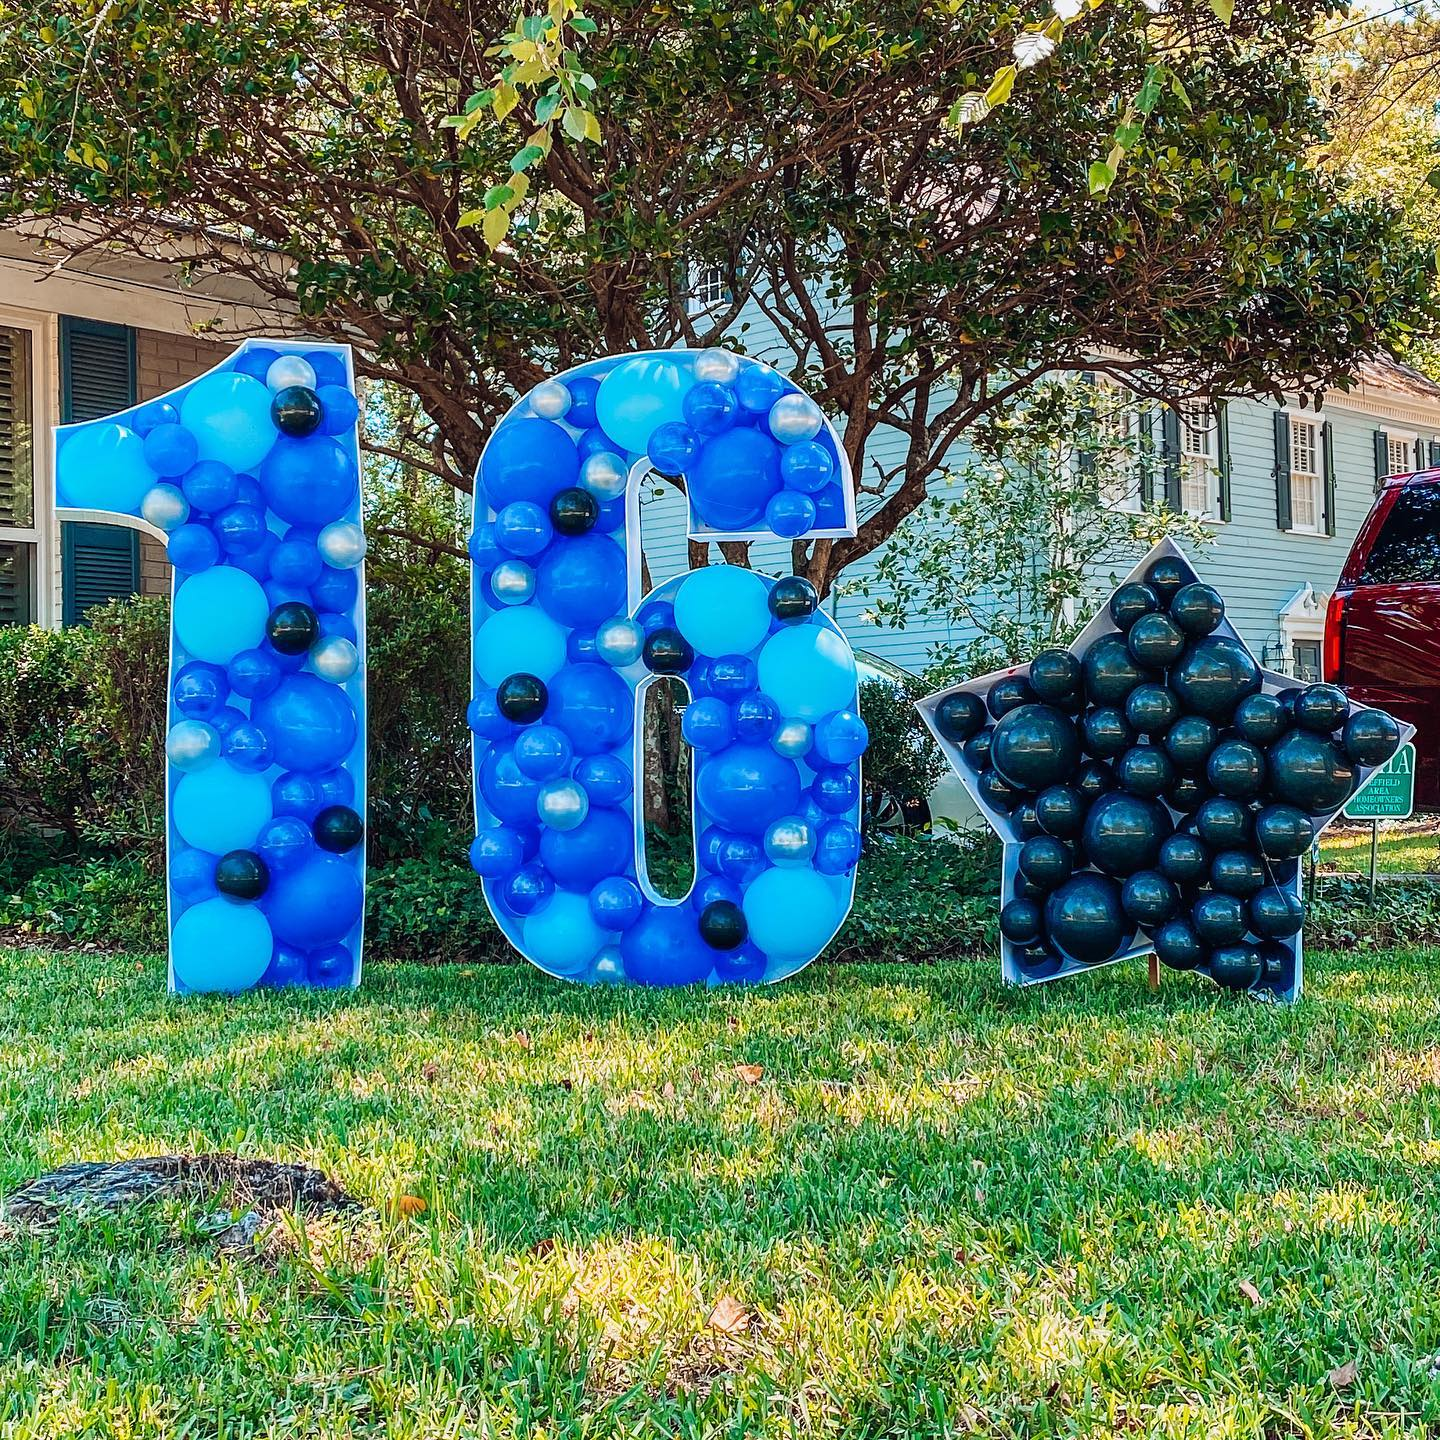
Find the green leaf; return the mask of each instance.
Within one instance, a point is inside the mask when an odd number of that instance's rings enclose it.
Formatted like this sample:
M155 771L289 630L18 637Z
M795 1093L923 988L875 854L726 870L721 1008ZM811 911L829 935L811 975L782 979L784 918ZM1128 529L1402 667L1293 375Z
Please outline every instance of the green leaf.
M513 156L510 165L512 172L518 172L527 169L530 165L544 157L544 151L539 145L528 144Z
M514 190L508 185L498 185L488 188L485 194L483 208L488 211L504 205L514 198Z
M1209 4L1212 11L1227 28L1231 23L1233 12L1233 0L1209 0Z
M486 246L493 250L503 241L508 232L511 221L510 213L501 207L486 212L482 227L482 233Z
M987 103L992 107L1005 103L1011 97L1017 74L1017 65L1011 64L1000 69L994 77L984 96Z
M1092 195L1101 194L1107 191L1113 183L1116 177L1116 172L1110 164L1104 161L1095 161L1090 165L1088 174L1089 184L1089 190Z
M569 21L571 28L582 34L591 34L596 33L598 27L594 21L584 16L578 16Z
M535 118L538 124L544 125L549 123L552 119L561 102L561 97L558 92L552 91L541 96L535 107Z

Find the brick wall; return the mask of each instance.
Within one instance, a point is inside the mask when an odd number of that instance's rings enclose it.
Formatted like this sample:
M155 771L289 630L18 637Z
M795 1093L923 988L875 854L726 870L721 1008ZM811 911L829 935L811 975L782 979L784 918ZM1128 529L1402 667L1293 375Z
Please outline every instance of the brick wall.
M232 348L226 344L187 336L142 330L136 332L137 391L139 400L151 399L175 389L216 364ZM171 572L163 545L149 536L141 535L140 575L141 591L145 594L170 594Z

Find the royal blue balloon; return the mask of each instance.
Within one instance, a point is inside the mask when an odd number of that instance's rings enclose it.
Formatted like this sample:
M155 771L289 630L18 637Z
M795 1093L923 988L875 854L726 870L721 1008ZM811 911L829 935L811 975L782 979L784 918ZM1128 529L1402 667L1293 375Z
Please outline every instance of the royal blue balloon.
M708 905L717 901L723 901L739 905L743 894L736 883L720 874L709 874L698 878L690 898L690 903L697 913L702 913ZM723 836L724 832L715 832ZM718 855L716 863L718 869Z
M671 986L697 983L708 976L713 967L715 952L700 939L697 914L687 906L651 906L639 921L623 934L619 945L626 976L635 983L653 986Z
M699 382L685 394L682 407L685 420L696 433L707 437L719 434L735 425L740 411L739 403L733 388L715 381Z
M820 829L814 861L815 868L824 874L837 875L847 873L858 863L861 851L861 834L856 826L845 820L832 820Z
M271 788L273 810L276 816L291 816L310 822L323 806L314 776L288 772L277 777Z
M506 551L500 546L495 521L485 521L476 525L468 540L468 550L470 557L477 567L487 571L492 569L506 557Z
M733 741L735 732L729 707L720 698L704 697L687 705L682 718L682 736L689 745L700 751L721 751Z
M780 712L774 701L762 693L746 695L735 705L734 716L736 733L740 739L751 742L767 742L774 734L780 723Z
M172 686L172 698L177 709L189 719L207 719L223 705L230 690L225 669L210 663L194 661L184 665L176 674Z
M738 835L729 835L720 846L718 858L721 873L741 886L747 885L766 869L767 862L761 842L753 837Z
M307 949L344 939L362 917L363 891L358 867L353 859L319 852L302 864L273 876L263 904L277 940Z
M278 872L294 868L310 855L315 848L310 825L297 816L282 814L271 820L260 831L255 848L272 872Z
M822 490L830 483L835 471L835 464L828 449L817 440L799 442L784 449L780 463L782 483L788 488L811 496Z
M523 558L530 558L542 553L553 537L553 528L545 510L534 502L521 500L511 502L499 510L494 521L496 542L504 552Z
M614 755L597 754L580 760L574 767L573 778L584 787L593 807L614 806L628 799L632 794L633 780L631 769L624 761Z
M533 912L554 893L554 882L539 864L525 864L500 884L500 895L503 902L514 914L523 917Z
M488 687L477 692L467 706L467 724L473 733L485 739L493 741L508 739L515 733L518 727L501 713L498 707L496 689Z
M280 358L280 352L268 347L255 347L248 349L238 357L233 368L235 373L244 375L264 383L271 365Z
M290 524L319 527L344 516L358 497L358 474L352 456L335 439L319 433L304 437L281 436L259 470L259 479L270 509Z
M766 956L753 945L748 942L731 951L715 951L715 980L724 984L756 984L762 982L767 966Z
M198 446L193 434L177 423L158 424L144 436L144 458L157 475L167 478L183 475L194 466L198 457Z
M227 737L236 726L247 722L248 716L236 706L227 704L219 708L208 718L208 722L223 738Z
M516 766L527 778L544 781L567 774L573 755L573 748L567 734L556 726L548 724L537 724L522 729L513 742L513 753Z
M214 878L215 865L218 857L202 850L176 847L169 860L169 876L172 889L185 903L194 903L217 893Z
M252 701L252 716L270 740L275 762L287 770L311 772L335 766L347 758L355 745L357 731L355 709L343 689L306 673L286 677L272 693Z
M156 427L168 425L179 425L180 421L179 411L174 405L162 400L155 400L143 406L132 416L131 427L138 434L145 438Z
M547 613L564 626L592 628L623 609L626 597L626 563L624 550L609 537L591 532L572 538L561 538L539 562L536 574L536 598Z
M265 988L284 988L307 983L306 954L292 947L276 945L270 964L260 982Z
M597 424L585 430L576 440L577 459L581 463L595 454L604 453L613 455L623 461L625 456Z
M338 805L352 805L355 797L355 780L351 771L337 767L317 773L314 777L322 808Z
M309 953L306 958L308 983L317 988L340 988L354 983L355 959L348 947L338 944L329 944Z
M187 991L235 993L254 987L270 965L274 941L272 926L260 910L252 906L237 906L219 897L196 904L178 917L171 935L171 962L177 984Z
M549 700L545 718L567 734L577 755L594 755L614 748L629 736L633 707L633 695L628 685L607 664L566 665L549 682Z
M359 588L358 574L355 570L339 569L325 564L318 580L310 587L315 609L329 611L348 611L354 607L358 598Z
M537 804L541 783L526 776L517 766L512 747L497 745L485 759L480 768L479 786L482 799L496 819L514 826L530 826L538 823Z
M571 397L571 404L565 418L570 425L582 430L597 425L596 400L600 382L593 377L581 376L566 381Z
M761 835L771 822L797 809L800 796L800 779L795 764L766 746L740 742L705 760L699 768L696 791L699 802L708 816L724 827L742 835Z
M815 525L817 529L842 529L848 524L844 496L841 487L837 484L830 484L814 496L817 508L817 515Z
M859 714L846 708L824 717L814 726L814 754L831 765L845 765L860 757L868 746L868 729Z
M610 876L598 882L591 890L589 900L591 914L597 924L604 930L625 930L637 922L645 909L646 900L638 885L632 880L623 876Z
M303 531L289 533L277 545L270 560L270 574L276 581L306 587L313 585L321 576L323 563L313 535Z
M322 386L316 391L322 410L319 432L331 436L337 436L353 429L359 418L358 400L345 384L341 382Z
M595 661L598 657L595 633L590 630L573 630L567 638L567 658L572 663L586 663Z
M720 656L713 661L709 669L708 684L713 694L726 701L737 701L755 689L757 681L757 672L755 664L747 655L730 654Z
M718 826L712 825L701 831L697 844L697 855L702 866L707 870L718 873L720 869L720 859L721 851L730 834Z
M235 502L238 490L238 481L235 471L225 464L217 461L201 461L192 466L180 479L180 487L193 510L206 514L212 514Z
M811 793L817 805L823 812L833 815L843 814L853 808L859 800L859 784L855 771L836 767L818 769L811 787Z
M690 426L682 422L670 422L657 427L650 438L646 453L653 466L663 475L676 476L686 473L700 451L703 439Z
M765 366L750 362L744 364L734 383L734 390L741 406L753 415L764 416L768 414L774 403L786 390L786 384L780 376Z
M653 634L657 629L676 628L676 615L674 607L666 601L652 600L643 604L637 612L635 618L647 635Z
M349 378L344 360L341 354L331 351L314 349L306 351L304 357L310 364L315 374L317 388L322 389L329 386L347 386Z
M768 501L780 488L780 447L773 439L752 429L738 427L708 440L688 475L690 499L696 513L705 525L721 530L741 531L753 528L762 516Z
M238 553L228 557L227 563L243 571L263 583L270 577L270 562L280 538L268 529L261 538L261 543L255 550L244 553ZM263 496L259 503L263 508Z
M815 526L818 516L817 504L807 495L794 490L783 490L769 498L765 508L766 525L774 534L787 538L795 538L804 534Z
M634 832L629 817L616 808L592 807L584 821L572 830L560 831L546 828L540 838L540 858L558 885L566 889L587 892L597 883L613 873L616 863L634 852Z
M515 501L533 502L545 510L556 493L576 484L580 460L574 441L559 424L540 418L522 417L504 422L490 438L481 458L480 479L491 507L498 510Z
M231 556L253 553L263 545L265 537L269 532L263 511L258 507L238 501L219 512L214 521L215 533L225 551Z
M320 638L339 637L358 644L358 630L353 620L347 615L331 611L323 611L318 614L318 626Z
M231 728L224 741L224 757L239 770L256 772L267 769L271 761L270 745L268 739L259 727L247 721L242 721Z
M477 874L485 878L502 878L518 870L523 861L523 846L518 834L513 830L501 826L482 830L472 842L469 853L470 863Z

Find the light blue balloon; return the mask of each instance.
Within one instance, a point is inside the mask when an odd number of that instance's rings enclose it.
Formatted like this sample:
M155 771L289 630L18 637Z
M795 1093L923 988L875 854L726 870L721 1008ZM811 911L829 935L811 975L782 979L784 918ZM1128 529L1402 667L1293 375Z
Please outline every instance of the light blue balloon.
M522 930L525 955L537 965L555 975L568 977L584 974L606 941L606 933L594 922L587 897L565 891L557 891L550 900L524 919Z
M758 660L760 689L776 701L784 718L813 722L854 704L858 677L853 654L843 636L827 626L807 624L781 629L765 643Z
M612 441L627 451L644 454L651 435L659 425L684 421L683 399L696 382L691 370L667 359L639 357L618 364L601 382L596 401L598 423Z
M532 674L548 683L567 662L565 631L535 605L511 607L486 617L474 638L474 664L481 678L488 686L497 686L510 675L518 673Z
M60 506L139 515L143 500L159 478L145 459L144 441L137 434L119 423L91 424L70 434L64 441L57 460L57 499Z
M792 961L817 955L837 930L843 914L835 893L823 877L810 868L770 868L759 875L744 893L742 907L748 926L750 940L769 957Z
M185 578L178 588L174 603L174 630L179 645L190 657L225 666L242 651L258 647L264 639L270 605L263 588L255 578L235 566L218 565Z
M270 414L272 395L263 382L234 370L202 376L185 391L180 408L181 424L195 435L200 461L221 461L236 471L252 471L268 455L279 434Z
M218 897L195 904L176 920L171 939L171 957L176 983L189 991L236 993L256 985L269 967L274 945L272 931L263 911L252 905L239 905Z
M176 831L187 845L220 856L233 850L253 848L263 827L273 818L271 784L263 775L242 771L223 758L201 769L183 775L173 790L173 818Z
M698 653L714 656L749 653L766 638L772 619L768 607L768 590L763 580L753 572L734 565L713 565L695 571L682 582L675 600L675 622L682 635Z

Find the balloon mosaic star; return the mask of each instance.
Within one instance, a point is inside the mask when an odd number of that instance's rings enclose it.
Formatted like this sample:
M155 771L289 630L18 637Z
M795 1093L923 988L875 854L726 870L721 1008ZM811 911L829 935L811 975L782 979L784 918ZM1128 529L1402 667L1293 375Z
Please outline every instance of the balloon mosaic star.
M1004 847L1000 917L1002 973L1008 984L1030 985L1151 952L1170 968L1204 974L1222 988L1289 1002L1300 996L1303 974L1302 858L1344 805L1414 732L1382 711L1355 705L1335 685L1304 683L1262 668L1227 619L1222 598L1197 573L1180 548L1167 538L1139 563L1068 649L1046 649L1028 663L965 681L919 701L921 716Z

